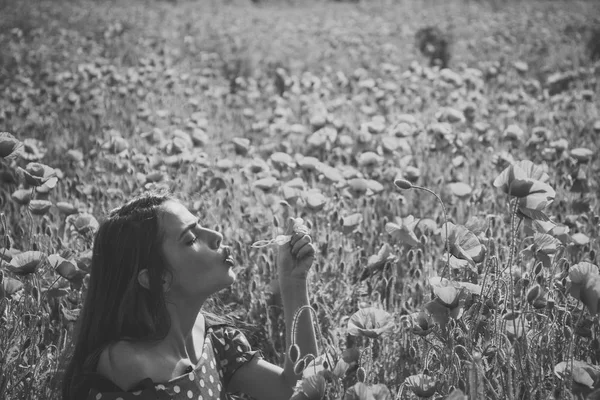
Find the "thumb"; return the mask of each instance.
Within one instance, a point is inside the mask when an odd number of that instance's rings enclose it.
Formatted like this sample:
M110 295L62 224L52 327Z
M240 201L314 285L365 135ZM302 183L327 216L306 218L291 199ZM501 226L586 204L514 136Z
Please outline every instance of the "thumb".
M288 220L284 234L287 235L293 235L295 232L296 227L302 225L304 221L303 220L302 218L296 218L290 217Z

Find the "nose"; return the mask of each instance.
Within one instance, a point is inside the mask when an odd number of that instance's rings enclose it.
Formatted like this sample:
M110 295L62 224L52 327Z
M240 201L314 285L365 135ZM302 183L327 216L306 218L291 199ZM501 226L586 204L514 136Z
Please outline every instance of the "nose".
M220 246L223 239L223 235L222 234L218 232L213 230L207 229L207 233L209 238L208 242L210 247L214 249L219 249Z

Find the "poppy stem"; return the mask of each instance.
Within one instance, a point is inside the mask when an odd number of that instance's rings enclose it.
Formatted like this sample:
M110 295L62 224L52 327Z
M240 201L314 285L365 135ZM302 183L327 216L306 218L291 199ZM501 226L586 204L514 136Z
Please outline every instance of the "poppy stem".
M445 240L445 244L447 255L447 261L445 266L442 272L440 277L443 278L447 269L449 269L450 261L450 248L449 244L448 225L448 221L447 212L444 204L442 200L437 193L425 187L417 186L412 184L411 188L423 190L435 196L441 205L444 216L445 224L445 234L446 238Z
M510 235L509 254L508 265L510 277L510 291L511 307L514 311L514 301L513 262L515 245L516 239L515 218L517 213L518 205L518 199L515 198L512 203L510 219Z

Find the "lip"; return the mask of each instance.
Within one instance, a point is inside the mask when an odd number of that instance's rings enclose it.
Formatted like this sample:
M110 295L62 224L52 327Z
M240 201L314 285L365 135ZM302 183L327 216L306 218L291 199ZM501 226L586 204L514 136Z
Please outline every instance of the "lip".
M223 247L222 253L223 255L223 261L227 264L231 266L235 265L234 264L234 260L231 251L232 250L228 247Z

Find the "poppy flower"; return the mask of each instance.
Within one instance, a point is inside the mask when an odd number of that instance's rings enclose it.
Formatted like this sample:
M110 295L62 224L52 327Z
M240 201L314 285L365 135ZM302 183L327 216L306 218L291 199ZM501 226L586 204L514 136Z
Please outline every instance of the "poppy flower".
M328 378L332 376L332 369L337 365L336 358L330 352L326 352L316 357L311 354L306 355L303 359L299 360L304 362L304 368L302 369L302 373L303 377L308 377L317 374L323 375L323 377Z
M570 283L569 292L575 298L581 301L588 309L593 316L598 313L600 306L600 273L597 266L588 262L581 262L569 268L569 279Z
M434 321L444 328L450 319L457 319L461 317L463 310L461 302L465 297L471 294L481 294L482 286L466 282L457 282L438 277L433 277L428 280L436 297L425 305L425 308Z
M57 254L53 254L47 257L50 264L59 275L69 281L78 281L82 279L87 273L77 267L75 263L64 258Z
M342 183L346 181L340 170L334 167L322 163L317 166L317 170L322 177L326 183Z
M475 234L465 227L461 225L456 225L450 222L447 222L441 227L439 232L443 235L445 235L447 226L448 234L448 242L451 256L474 263L482 262L485 254L485 249L481 244Z
M373 255L368 258L367 265L367 269L377 269L382 267L387 261L391 261L397 258L395 255L391 253L391 247L385 242L381 247L377 254Z
M33 162L26 165L25 169L19 167L19 170L23 173L26 183L32 186L40 186L46 184L51 188L55 186L58 181L55 170L47 165L35 162Z
M600 367L588 363L584 361L576 360L571 361L563 361L555 365L554 370L554 374L561 379L565 379L570 375L570 379L572 379L574 383L572 390L575 392L588 392L598 387L600 380Z
M370 151L362 153L358 156L357 162L359 166L364 167L374 167L378 166L383 162L384 158L377 153Z
M473 190L470 185L467 184L463 182L453 182L448 184L448 187L452 193L454 195L460 199L468 199L471 195L473 191Z
M295 167L295 162L291 155L283 152L274 152L269 158L273 165L278 169L291 168Z
M369 385L362 382L358 382L348 389L345 394L345 398L349 400L392 400L393 397L389 389L383 384L377 384Z
M0 158L4 158L8 159L10 158L14 158L19 155L23 147L23 143L11 134L7 132L0 132Z
M59 211L60 212L68 216L69 215L73 215L71 214L77 213L77 208L72 204L68 202L57 202L56 205Z
M457 307L459 302L461 293L464 289L458 285L454 282L443 278L437 277L429 278L429 282L436 297L442 305L448 308L452 309Z
M308 400L320 400L324 397L325 393L326 385L326 381L325 377L321 374L316 374L304 378L297 382L294 392L290 400L297 400L301 399Z
M280 183L278 179L274 177L267 177L265 178L259 179L253 183L253 187L257 188L266 192L271 190L277 187Z
M349 197L357 197L363 195L369 196L373 194L372 190L370 190L369 185L367 180L362 178L353 178L347 181L348 189Z
M342 230L344 234L348 234L353 232L359 227L363 220L363 217L361 213L354 213L349 215L342 218Z
M406 378L404 382L407 388L420 397L430 397L436 392L437 388L437 381L432 377L428 375L424 374L415 374L417 375L412 375Z
M415 226L420 222L411 215L404 218L396 218L396 222L388 222L385 226L386 232L390 234L393 238L411 247L417 246L421 243L414 232Z
M354 336L363 336L371 338L378 338L384 333L393 329L394 325L393 316L389 313L383 310L372 307L368 307L359 310L350 317L348 324L347 333Z
M435 326L432 317L428 313L421 311L409 315L411 325L410 330L413 333L419 336L426 336L433 331Z
M27 252L20 253L14 256L9 263L5 265L10 271L18 275L25 276L36 272L39 267L48 259L45 253L38 251L25 251Z
M575 148L570 151L570 155L576 160L581 163L585 163L589 161L593 155L594 153L591 149L587 148Z
M23 146L19 153L20 157L28 161L32 161L33 162L41 160L45 156L47 149L43 146L43 142L39 140L31 138L27 138L23 140Z
M46 200L31 200L29 204L29 208L30 212L34 215L44 215L49 211L53 204L50 201Z
M317 189L310 189L302 194L302 198L305 204L306 208L311 211L315 212L319 211L323 209L327 203L328 199Z
M302 170L307 171L313 171L317 170L317 169L321 163L317 158L309 156L297 156L296 159L297 166L301 168Z
M542 261L543 265L548 268L551 266L551 256L556 253L558 249L562 244L558 239L548 234L540 233L536 232L534 235L534 242L522 251L522 254L527 257L533 257Z
M28 189L18 189L12 193L11 197L17 204L22 205L28 205L31 200L32 196L32 191Z
M523 160L515 163L506 168L493 182L494 186L502 189L505 193L518 198L522 198L533 195L544 195L549 198L554 198L555 194L554 190L546 183L549 179L549 175L543 171L541 167L537 166L528 160Z
M99 228L99 224L96 218L92 215L88 213L82 212L84 213L73 214L68 216L65 221L67 225L70 225L74 230L83 235L88 234L94 234Z
M11 296L19 291L23 289L24 286L22 282L16 279L3 275L2 271L0 271L0 299L6 297Z

